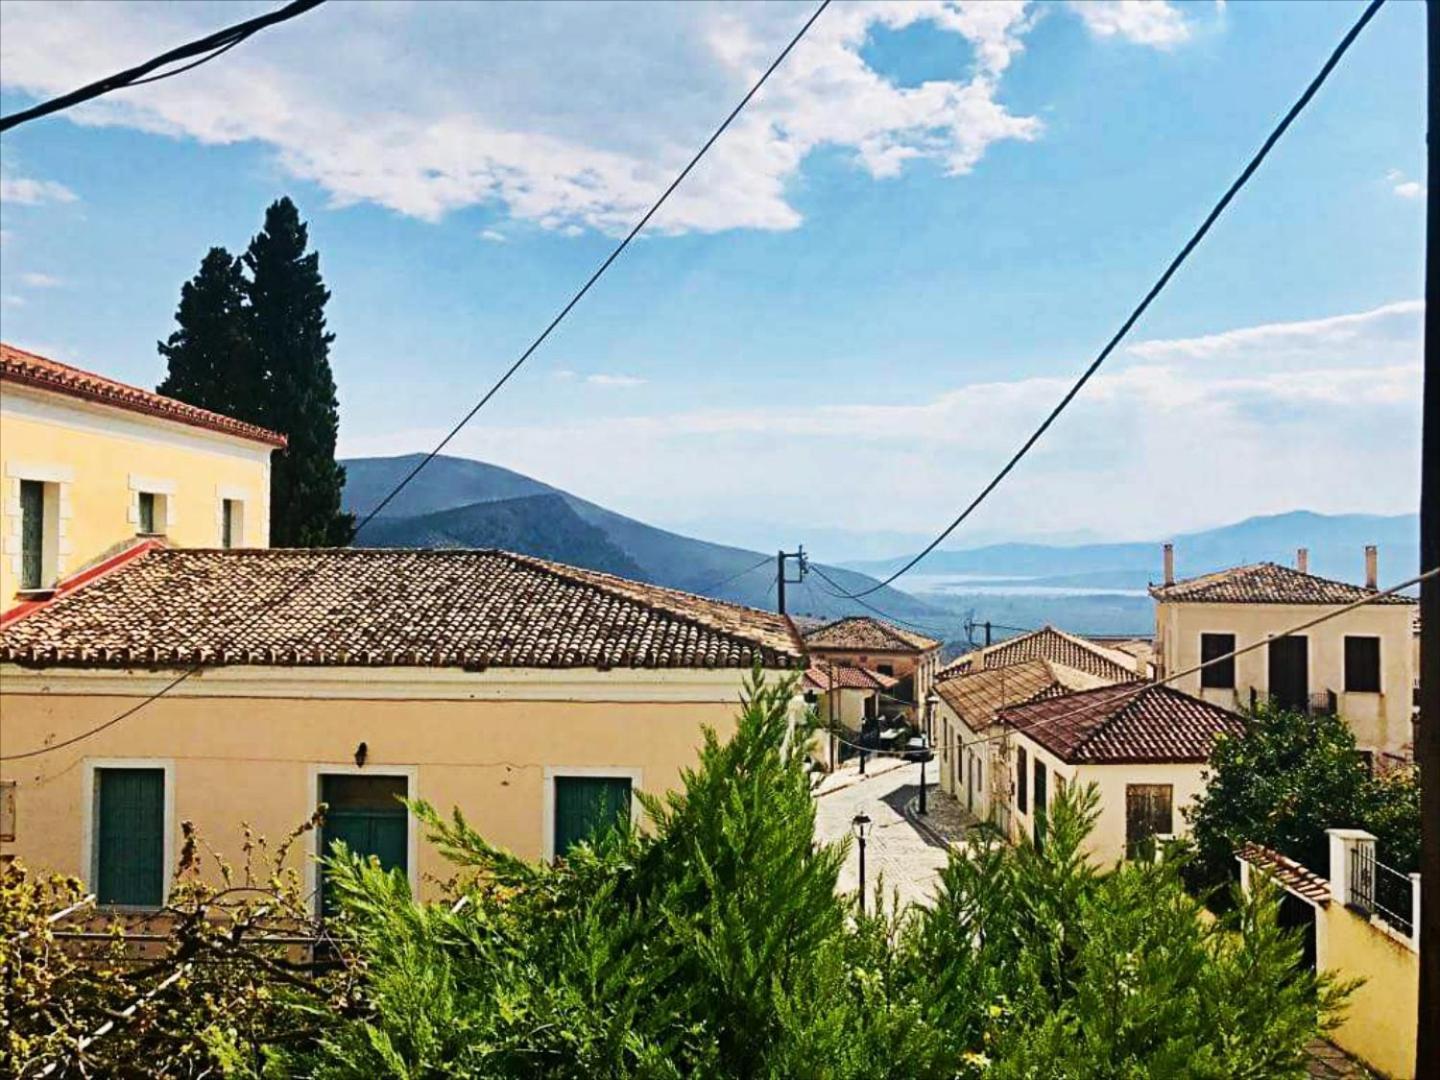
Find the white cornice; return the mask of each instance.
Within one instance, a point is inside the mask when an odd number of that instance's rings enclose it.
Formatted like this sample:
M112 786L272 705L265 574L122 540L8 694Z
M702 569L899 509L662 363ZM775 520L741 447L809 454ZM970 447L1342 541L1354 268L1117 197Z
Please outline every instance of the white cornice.
M737 703L747 671L736 669L717 671L697 669L495 669L479 672L445 669L350 667L278 667L240 665L202 670L168 691L166 697L183 698L225 697L303 699L614 702L633 703ZM120 670L97 668L33 668L5 663L0 666L0 695L65 695L143 697L162 692L181 671Z

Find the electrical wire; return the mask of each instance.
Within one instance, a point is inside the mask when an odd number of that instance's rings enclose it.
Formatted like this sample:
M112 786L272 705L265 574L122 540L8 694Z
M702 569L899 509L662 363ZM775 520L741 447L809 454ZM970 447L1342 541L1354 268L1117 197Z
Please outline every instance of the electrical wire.
M812 563L809 569L839 591L823 590L833 597L852 600L888 621L928 633L938 633L944 636L951 634L951 629L942 629L937 626L921 623L896 616L863 599L848 592L817 565Z
M689 586L685 591L701 595L705 595L757 570L763 566L772 562L773 556L766 555L758 562L742 570L710 583L700 586Z
M531 356L623 252L758 92L832 1L822 0L820 4L746 93L648 210L518 358L449 432L382 500L365 515L356 530L356 535L377 516L494 396ZM113 727L167 694L205 667L202 661L183 671L159 690L96 727L61 741L18 754L0 755L0 761L20 760L52 752L75 744ZM292 597L314 574L313 570L308 574L299 575L274 602L276 606ZM269 608L260 606L253 616L233 632L232 639L257 624ZM297 0L297 4L313 7L322 0ZM292 4L277 16L297 6Z
M997 474L989 481L959 515L917 554L888 577L858 594L849 594L852 599L858 599L891 584L916 566L966 521L1022 460L1091 379L1170 281L1238 193L1250 179L1282 136L1313 98L1363 29L1386 0L1371 0L1359 18L1335 48L1318 73L1272 131L1256 153L1124 322L1064 396Z
M231 26L171 50L134 67L91 83L60 96L0 118L0 132L118 90L155 82L187 72L218 57L259 31L297 17L319 6L325 0L294 0L283 8ZM151 75L156 70L193 57L199 58L174 70Z

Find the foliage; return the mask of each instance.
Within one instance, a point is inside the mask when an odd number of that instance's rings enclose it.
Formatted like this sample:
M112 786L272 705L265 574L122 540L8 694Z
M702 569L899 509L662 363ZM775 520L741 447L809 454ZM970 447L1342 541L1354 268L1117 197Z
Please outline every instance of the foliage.
M456 812L446 819L422 802L412 806L458 871L440 899L421 903L411 896L406 877L336 846L325 863L341 907L310 958L280 955L262 940L276 918L301 919L304 899L282 874L259 883L264 899L237 931L223 906L230 879L180 903L179 930L148 978L103 974L124 986L96 1001L96 980L68 959L27 946L17 983L36 986L23 1025L32 1061L49 1054L77 1064L74 1037L139 997L145 1009L88 1047L90 1071L188 1077L209 1069L243 1077L731 1077L866 1078L1299 1077L1301 1047L1342 1001L1342 991L1297 968L1299 942L1277 926L1274 898L1255 893L1220 920L1203 920L1171 860L1097 868L1083 854L1098 798L1093 789L1056 796L1043 849L984 840L951 858L928 909L883 904L883 883L868 914L835 891L846 845L814 841L815 808L802 758L809 732L791 723L794 680L767 683L756 673L732 738L707 733L696 765L669 796L641 796L649 822L638 828L624 817L553 864L532 864L491 846ZM17 926L72 894L38 894L17 908ZM186 980L156 993L166 970Z
M292 201L284 197L267 208L264 227L240 259L219 246L208 251L196 276L184 285L176 315L177 329L159 347L169 371L158 392L286 434L289 446L273 455L271 481L271 543L276 546L319 546L348 544L354 527L353 516L340 511L345 469L334 460L339 411L328 351L335 336L327 331L324 310L330 295L320 275L317 252L307 252L308 230Z
M1243 734L1221 740L1211 756L1206 787L1188 811L1196 853L1188 875L1196 889L1210 888L1232 880L1237 874L1234 853L1238 845L1250 840L1279 851L1321 874L1328 874L1327 828L1363 828L1377 834L1379 858L1405 873L1419 867L1419 780L1413 768L1373 778L1346 722L1336 715L1313 716L1264 704L1246 719Z

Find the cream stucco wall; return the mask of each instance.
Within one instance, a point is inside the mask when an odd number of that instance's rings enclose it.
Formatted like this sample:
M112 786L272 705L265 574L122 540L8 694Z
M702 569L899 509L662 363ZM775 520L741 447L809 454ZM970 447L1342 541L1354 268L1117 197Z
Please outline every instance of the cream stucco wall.
M1132 784L1167 784L1172 786L1173 836L1188 836L1189 828L1183 812L1204 788L1204 763L1073 765L1066 763L1024 734L1014 732L1009 757L1013 793L1018 748L1024 748L1028 758L1029 777L1026 812L1020 811L1012 796L1011 814L1015 836L1032 835L1034 812L1034 760L1039 759L1050 774L1049 797L1053 799L1056 789L1054 777L1062 777L1067 785L1096 786L1099 793L1098 816L1087 846L1092 861L1104 866L1126 858L1126 786Z
M268 547L270 445L4 382L0 382L0 535L0 611L14 606L20 578L20 480L33 479L47 483L48 523L56 529L55 548L46 568L46 586L81 569L138 532L138 492L145 489L164 496L163 533L178 547L216 547L221 543L221 499L237 499L243 503L243 546Z
M1 847L33 867L87 877L90 871L84 812L89 764L105 759L149 760L172 769L174 816L168 827L174 837L182 820L194 820L216 848L238 858L242 822L275 839L306 819L317 803L317 772L354 770L357 744L367 743L366 772L400 771L412 777L411 792L446 813L458 806L484 837L527 858L547 855L547 777L572 771L632 776L640 790L661 793L677 784L682 767L694 764L705 724L726 736L733 731L743 675L739 672L679 671L419 673L402 669L328 670L230 668L202 672L116 726L70 748L36 758L0 763L0 777L16 781L16 840ZM162 675L38 672L0 666L0 748L11 754L58 741L108 720L166 682ZM411 867L412 879L452 873L437 853L422 841Z
M1361 749L1399 753L1411 746L1415 654L1412 641L1413 606L1377 604L1359 608L1303 632L1308 641L1309 687L1313 695L1332 689L1337 695L1339 712L1351 726ZM1326 612L1324 605L1156 603L1158 662L1163 676L1199 665L1201 633L1234 633L1237 649L1258 642ZM1235 690L1201 689L1199 672L1173 682L1173 687L1231 709L1248 706L1251 687L1263 698L1268 692L1268 649L1260 648L1236 658ZM1376 636L1381 639L1381 693L1344 693L1344 637L1348 635Z
M1414 1077L1416 1038L1415 1019L1418 1015L1419 955L1396 936L1334 900L1316 913L1317 966L1334 972L1341 980L1364 979L1349 999L1343 1021L1331 1036L1334 1042L1385 1075L1396 1079Z

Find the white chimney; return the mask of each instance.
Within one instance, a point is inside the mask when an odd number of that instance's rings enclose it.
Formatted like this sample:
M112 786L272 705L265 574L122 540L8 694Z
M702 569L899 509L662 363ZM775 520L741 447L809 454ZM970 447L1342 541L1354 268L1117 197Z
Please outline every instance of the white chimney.
M1296 569L1303 573L1308 573L1308 548L1301 547L1297 549L1296 558Z
M1378 588L1378 548L1374 545L1366 545L1365 550L1365 561L1366 587L1373 590Z
M1164 585L1173 585L1175 580L1174 573L1174 548L1172 543L1165 543L1163 547L1164 581Z

